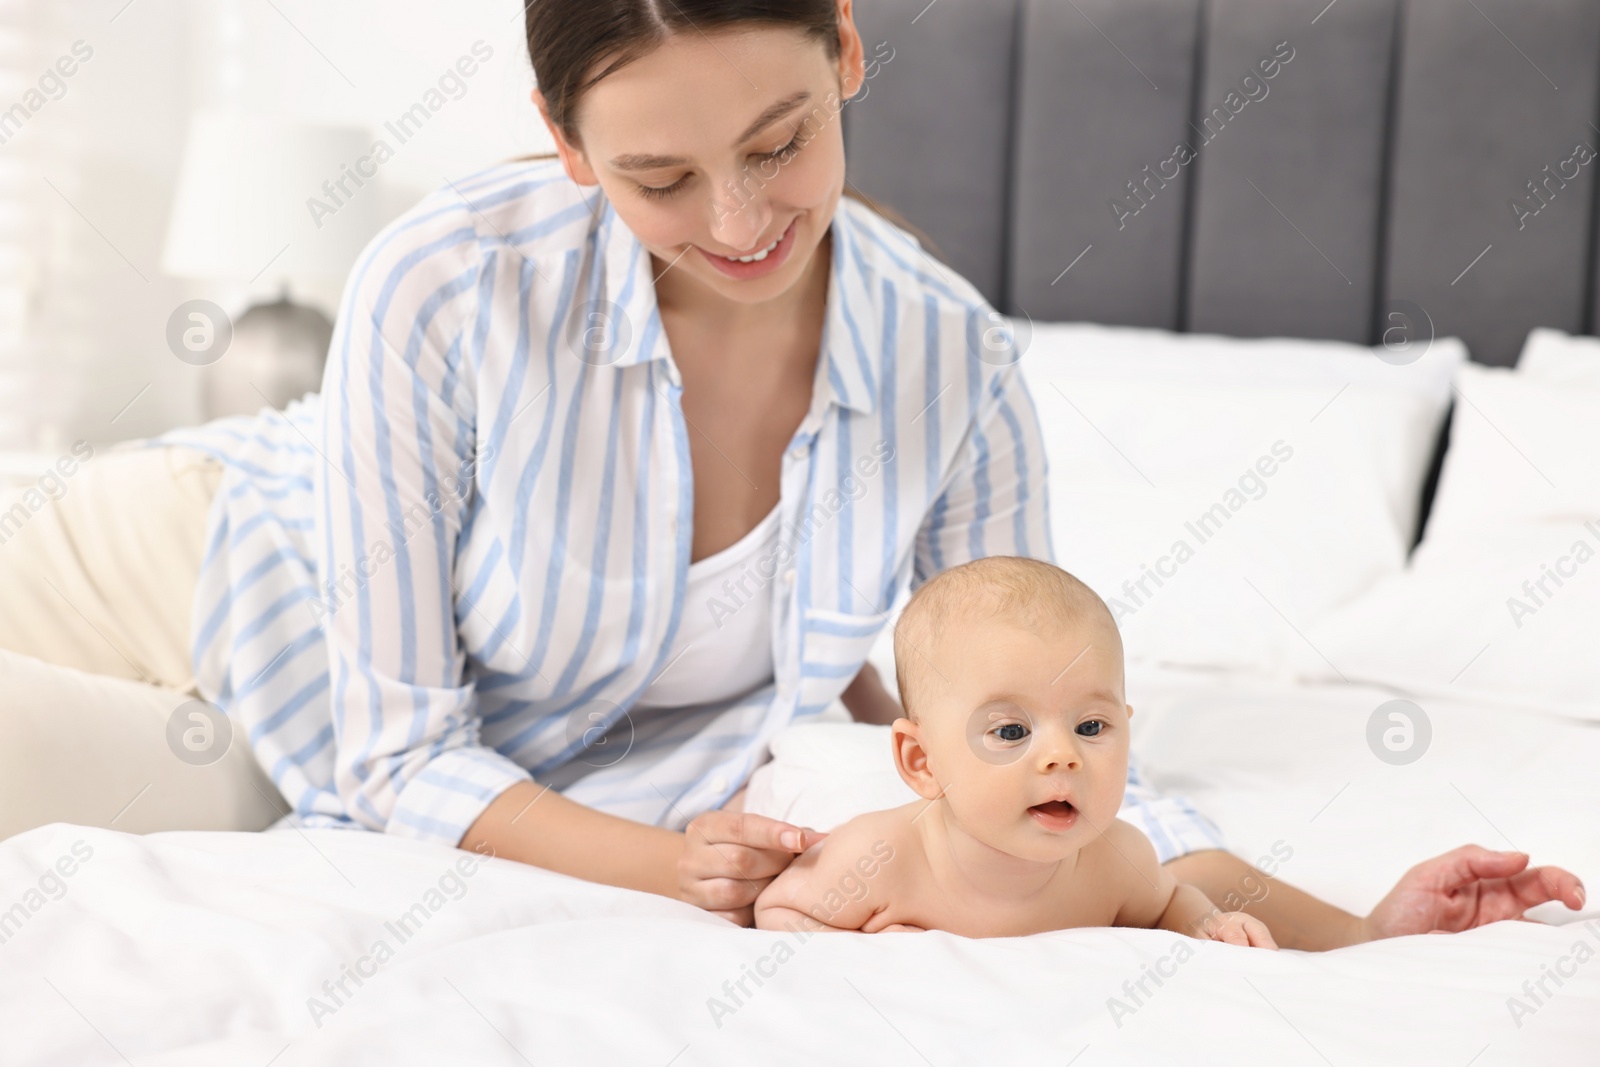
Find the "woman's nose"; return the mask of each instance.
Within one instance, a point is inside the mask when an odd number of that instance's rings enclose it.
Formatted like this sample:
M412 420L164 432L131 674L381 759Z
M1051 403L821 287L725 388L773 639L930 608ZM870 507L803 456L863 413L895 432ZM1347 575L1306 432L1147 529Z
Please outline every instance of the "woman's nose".
M723 245L742 254L756 251L756 245L770 224L771 212L765 198L754 185L755 177L749 174L748 180L732 177L722 181L713 195L710 206L712 236Z

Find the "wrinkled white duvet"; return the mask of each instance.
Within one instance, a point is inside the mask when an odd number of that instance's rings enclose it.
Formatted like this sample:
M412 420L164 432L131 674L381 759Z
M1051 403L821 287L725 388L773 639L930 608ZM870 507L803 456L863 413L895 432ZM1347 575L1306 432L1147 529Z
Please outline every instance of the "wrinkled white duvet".
M978 942L940 933L800 936L736 928L688 905L433 846L358 832L172 833L139 837L57 823L0 843L0 991L0 1065L86 1065L533 1064L1078 1064L1511 1064L1600 1062L1600 919L1544 909L1537 914L1566 924L1502 923L1462 935L1407 937L1321 954L1238 949L1157 931L1101 928ZM1247 858L1290 847L1279 876L1364 912L1409 863L1466 841L1525 849L1599 884L1600 728L1557 718L1430 703L1431 750L1406 767L1376 760L1364 739L1370 711L1393 694L1349 686L1300 689L1195 676L1129 677L1140 749L1153 778L1194 798Z

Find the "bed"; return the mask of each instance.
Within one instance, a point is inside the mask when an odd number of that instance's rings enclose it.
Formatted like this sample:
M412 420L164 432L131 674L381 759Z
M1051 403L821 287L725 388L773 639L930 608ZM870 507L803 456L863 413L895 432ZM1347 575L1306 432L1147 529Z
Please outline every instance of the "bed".
M862 0L863 37L891 45L866 97L844 111L851 183L921 226L941 255L1005 312L1047 430L1059 560L1112 601L1129 650L1135 752L1155 786L1185 795L1221 826L1231 851L1350 911L1364 914L1411 864L1466 842L1525 851L1599 885L1600 564L1573 563L1578 540L1600 541L1600 343L1594 340L1593 168L1584 168L1533 218L1506 204L1594 119L1600 7L1571 0L1527 11L1508 0L1318 0ZM144 834L58 821L0 841L0 1063L186 1065L645 1063L1449 1064L1579 1063L1600 1060L1600 906L1575 914L1557 906L1459 935L1398 938L1319 954L1236 949L1156 931L1099 928L979 942L941 933L810 937L736 928L689 905L410 841L357 832L172 830ZM898 796L882 728L851 724L837 706L820 722L786 729L750 787L749 809L824 827ZM1197 126L1218 130L1172 178L1142 183ZM1227 526L1200 539L1185 524L1210 513Z
M1460 935L1405 937L1322 954L1242 950L1155 931L1104 928L977 942L943 933L808 937L736 928L691 906L491 859L457 870L465 853L367 834L336 831L130 835L57 823L0 846L0 883L9 902L64 856L91 855L0 949L0 1062L41 1065L295 1065L333 1063L1069 1063L1478 1064L1578 1063L1596 1048L1600 963L1576 961L1600 947L1600 910L1546 916L1565 925L1505 922ZM1173 670L1135 672L1136 745L1159 784L1184 791L1222 824L1241 856L1281 856L1280 877L1363 912L1411 862L1467 841L1526 850L1594 881L1600 877L1600 840L1574 831L1575 815L1600 808L1600 728L1533 713L1506 731L1502 712L1466 701L1431 705L1434 747L1417 765L1394 768L1371 758L1359 727L1392 692L1347 684L1296 686ZM774 794L770 810L805 810L805 801ZM885 728L822 723L790 731L878 730Z
M36 1064L605 1063L882 1062L1236 1063L1243 1055L1283 1064L1582 1062L1600 1035L1600 907L1573 914L1558 905L1460 935L1400 937L1320 954L1239 949L1152 930L1096 929L981 941L942 934L806 936L736 928L689 905L417 842L352 831L152 832L54 823L0 843L0 1062ZM1188 797L1223 828L1230 850L1284 880L1363 915L1412 863L1468 842L1510 849L1600 880L1600 781L1600 685L1591 662L1600 588L1572 581L1532 647L1501 663L1484 649L1463 668L1456 645L1486 627L1508 643L1502 572L1463 551L1489 537L1494 565L1536 575L1545 550L1541 494L1512 507L1528 476L1513 440L1564 485L1578 482L1596 448L1572 437L1600 426L1600 340L1537 332L1516 371L1472 369L1457 346L1440 344L1397 376L1363 347L1062 325L1041 333L1024 364L1049 429L1053 493L1066 503L1058 551L1113 601L1145 530L1167 531L1221 488L1277 422L1300 423L1329 390L1326 374L1345 375L1342 422L1329 407L1265 490L1151 599L1123 618L1135 752L1155 786ZM890 761L886 727L854 724L837 704L821 721L786 728L750 783L747 810L821 828L909 798ZM1423 544L1408 555L1417 489L1449 395L1494 417L1459 419ZM1166 434L1194 440L1183 413L1234 425L1238 440L1173 451ZM1337 552L1312 535L1324 508L1345 517ZM1218 389L1225 406L1208 415L1189 388ZM1097 456L1088 441L1109 429L1121 446ZM1160 484L1130 491L1130 460ZM1116 419L1131 390L1147 420ZM1263 596L1233 595L1243 565ZM1579 504L1600 520L1600 491L1588 489ZM880 671L892 669L887 638L871 654ZM1148 392L1148 372L1160 367L1167 391ZM1054 404L1081 411L1075 425Z

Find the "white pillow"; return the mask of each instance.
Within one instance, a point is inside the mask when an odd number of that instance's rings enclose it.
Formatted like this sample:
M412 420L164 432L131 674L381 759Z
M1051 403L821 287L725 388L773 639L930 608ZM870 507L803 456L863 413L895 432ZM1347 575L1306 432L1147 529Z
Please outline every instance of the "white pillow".
M889 809L914 801L919 797L898 775L891 750L891 735L889 726L834 721L815 721L782 729L771 741L771 759L756 768L750 779L743 810L826 832L864 813Z
M1589 390L1547 383L1511 370L1470 365L1458 375L1458 402L1435 503L1428 522L1426 542L1441 545L1480 541L1487 531L1593 516L1600 512L1600 398Z
M1060 564L1096 589L1119 617L1129 661L1281 671L1293 664L1299 630L1402 568L1413 538L1421 489L1450 395L1450 382L1467 355L1459 339L1439 339L1397 366L1392 351L1328 341L1245 339L1082 324L1035 325L1021 364L1045 431L1056 553Z
M1589 336L1574 336L1550 328L1534 328L1527 337L1516 368L1518 375L1548 384L1574 386L1586 388L1600 388L1600 338Z
M1302 672L1327 677L1330 664L1345 676L1392 685L1420 695L1448 693L1600 720L1600 483L1600 391L1546 383L1523 372L1469 366L1462 369L1451 439L1426 535L1406 573L1389 578L1357 602L1308 628L1307 637L1321 655L1302 659Z

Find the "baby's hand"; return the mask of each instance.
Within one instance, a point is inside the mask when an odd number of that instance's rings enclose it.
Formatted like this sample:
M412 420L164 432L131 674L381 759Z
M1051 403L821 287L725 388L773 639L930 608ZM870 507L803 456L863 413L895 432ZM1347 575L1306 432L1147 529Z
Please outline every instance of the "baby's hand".
M1223 912L1217 911L1207 916L1197 924L1197 937L1223 942L1243 947L1278 948L1265 924L1254 917L1242 912Z

